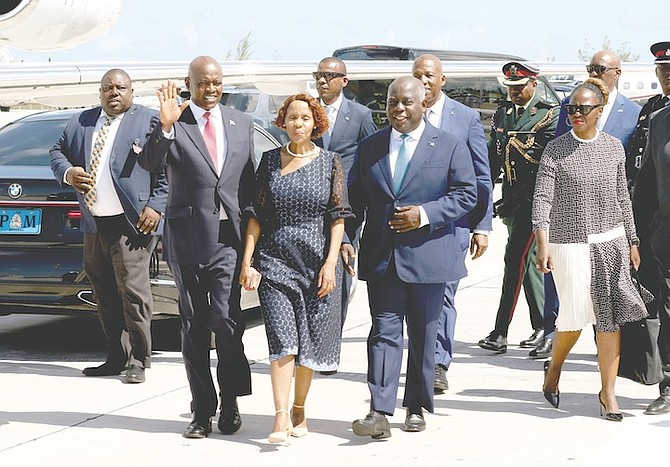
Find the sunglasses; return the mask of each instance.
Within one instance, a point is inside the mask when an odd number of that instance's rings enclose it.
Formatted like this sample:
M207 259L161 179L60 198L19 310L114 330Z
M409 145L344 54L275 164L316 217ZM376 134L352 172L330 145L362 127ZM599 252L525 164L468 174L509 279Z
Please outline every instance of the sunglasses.
M313 78L318 81L322 78L325 78L327 82L335 78L339 78L347 76L343 73L335 72L318 72L318 71L312 73Z
M592 73L594 72L599 75L601 75L605 73L610 70L619 70L619 68L613 68L607 67L603 65L588 65L587 64L586 69L588 73Z
M579 105L567 104L565 107L568 114L573 115L579 112L580 114L585 116L591 113L595 109L602 106L602 104L592 105Z

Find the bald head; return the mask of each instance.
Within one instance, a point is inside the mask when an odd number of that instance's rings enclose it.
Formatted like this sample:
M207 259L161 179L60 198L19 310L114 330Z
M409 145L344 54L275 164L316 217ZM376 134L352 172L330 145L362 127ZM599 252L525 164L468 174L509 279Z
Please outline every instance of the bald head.
M133 91L129 75L123 69L111 69L105 73L100 83L99 96L102 107L106 114L112 116L117 116L125 112L132 105Z
M444 76L441 61L435 55L425 54L420 56L414 61L413 66L412 73L414 77L421 81L425 91L426 101L427 107L432 107L440 98L443 86L446 84L446 77Z
M221 98L223 89L222 76L222 70L218 61L212 57L208 56L199 56L190 63L188 71L188 76L184 79L191 95L191 101L196 105L206 110L211 109L217 105Z
M417 79L411 76L404 76L398 78L392 82L388 89L387 106L387 116L393 128L402 133L408 133L418 128L421 123L426 105L424 85Z
M615 52L608 50L602 50L595 53L591 59L590 64L592 66L600 67L598 70L594 69L589 73L590 77L601 79L606 85L610 92L614 90L617 86L621 71L621 61L619 57Z

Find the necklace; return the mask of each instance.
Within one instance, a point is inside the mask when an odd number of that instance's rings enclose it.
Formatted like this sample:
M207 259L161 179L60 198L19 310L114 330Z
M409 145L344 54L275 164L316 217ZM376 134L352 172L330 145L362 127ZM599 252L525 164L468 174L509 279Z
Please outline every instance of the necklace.
M319 151L318 150L317 146L313 143L312 144L312 149L308 152L304 154L299 154L295 153L290 150L290 142L284 146L284 147L289 155L290 155L297 158L305 158L310 157L314 155L315 151Z

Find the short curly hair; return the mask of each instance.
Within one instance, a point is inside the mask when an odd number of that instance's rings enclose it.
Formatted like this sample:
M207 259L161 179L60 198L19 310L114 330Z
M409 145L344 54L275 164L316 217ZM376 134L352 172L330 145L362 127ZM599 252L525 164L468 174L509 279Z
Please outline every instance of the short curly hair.
M284 102L278 112L275 122L276 126L283 129L285 128L285 121L287 109L291 103L297 100L306 102L312 114L314 121L314 128L311 137L312 140L319 138L329 127L329 121L326 112L317 99L306 93L300 93L288 97Z

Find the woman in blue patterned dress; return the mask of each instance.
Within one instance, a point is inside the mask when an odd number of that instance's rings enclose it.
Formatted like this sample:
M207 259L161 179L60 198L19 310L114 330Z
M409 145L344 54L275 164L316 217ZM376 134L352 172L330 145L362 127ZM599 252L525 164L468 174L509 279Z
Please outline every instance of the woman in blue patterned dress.
M287 145L264 153L256 175L257 193L247 228L239 283L248 290L254 288L262 275L258 291L268 340L271 377L276 414L272 431L267 441L273 443L286 442L289 436L301 436L307 433L304 405L314 372L336 369L339 363L341 318L340 291L342 269L339 252L344 232L344 218L353 216L348 203L346 183L339 155L317 147L312 141L328 129L328 117L316 99L305 93L288 97L277 115L276 125L286 131L291 141ZM288 402L295 368L295 384L292 411L288 412Z

